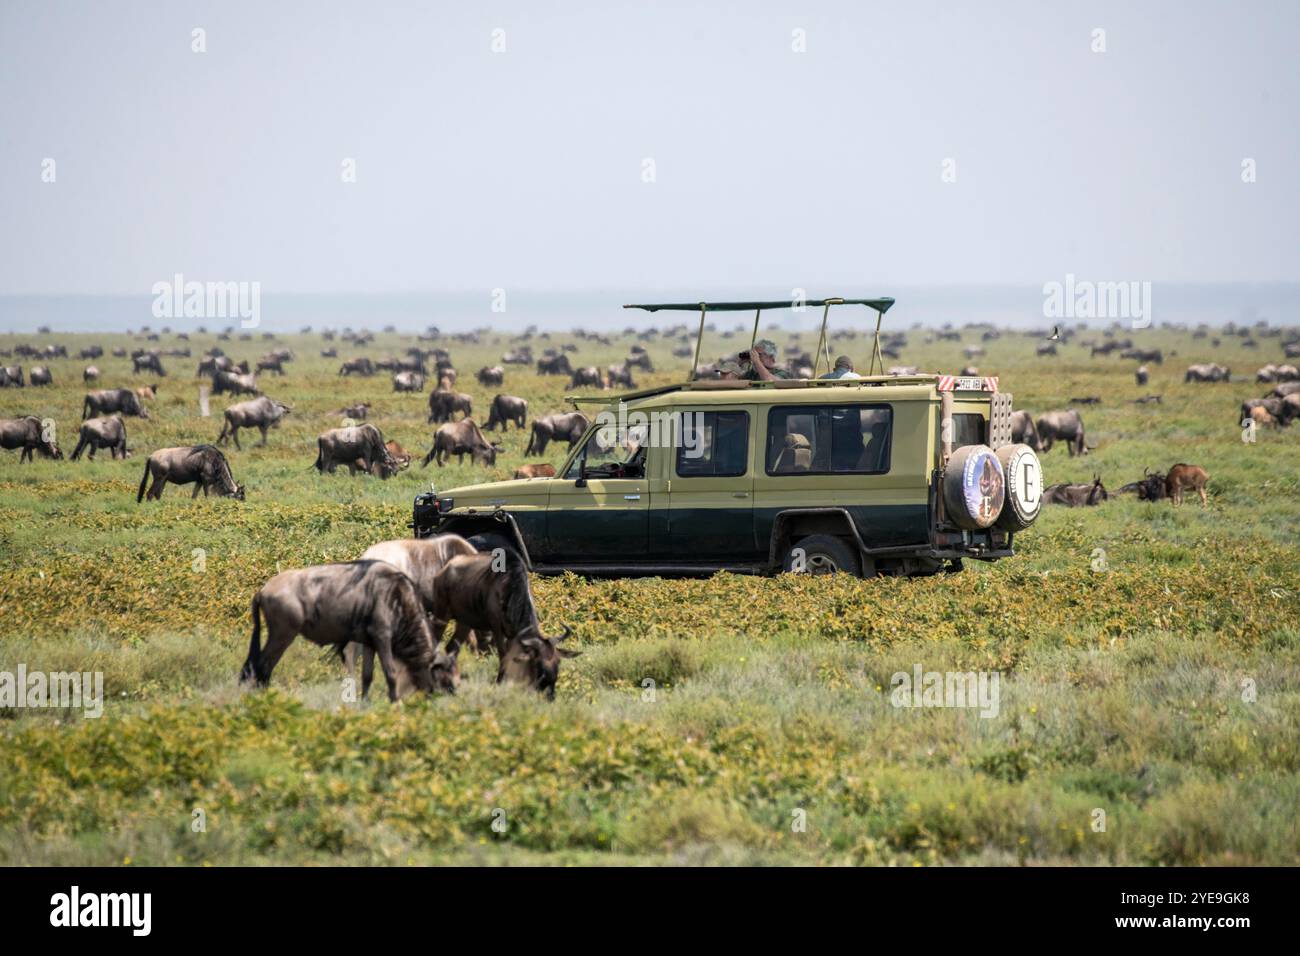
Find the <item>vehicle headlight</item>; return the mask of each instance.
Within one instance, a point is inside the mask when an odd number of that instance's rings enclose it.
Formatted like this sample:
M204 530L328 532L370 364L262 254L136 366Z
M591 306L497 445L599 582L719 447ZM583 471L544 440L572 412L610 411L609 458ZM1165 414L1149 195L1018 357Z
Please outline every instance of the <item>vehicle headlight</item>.
M438 499L438 513L446 513L451 511L454 507L454 499L449 497Z

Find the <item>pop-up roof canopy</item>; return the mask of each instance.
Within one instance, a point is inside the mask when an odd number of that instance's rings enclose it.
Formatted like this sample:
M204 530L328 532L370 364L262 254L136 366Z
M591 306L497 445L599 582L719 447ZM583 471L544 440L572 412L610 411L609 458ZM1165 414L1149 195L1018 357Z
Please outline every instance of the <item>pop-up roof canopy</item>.
M864 299L848 299L835 297L816 300L791 300L736 302L713 302L650 304L630 304L623 307L641 309L649 312L664 311L700 311L700 322L694 361L689 380L694 380L698 366L706 315L710 312L755 311L755 317L751 348L756 340L762 311L770 309L787 309L811 306L823 308L823 317L813 373L815 379L824 351L829 369L831 363L826 331L830 305L862 305L877 311L875 341L869 374L873 374L878 359L883 373L883 359L880 354L879 341L880 324L884 314L896 301L891 297Z

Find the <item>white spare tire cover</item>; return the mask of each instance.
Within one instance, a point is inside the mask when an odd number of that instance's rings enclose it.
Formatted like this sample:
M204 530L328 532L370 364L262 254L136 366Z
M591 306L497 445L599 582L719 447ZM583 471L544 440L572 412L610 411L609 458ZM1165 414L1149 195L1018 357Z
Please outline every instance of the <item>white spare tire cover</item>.
M986 445L972 445L959 448L950 457L943 479L943 494L948 519L960 527L973 530L987 528L995 523L1003 509L1005 493L1005 477L996 453Z
M998 448L997 455L1005 476L1006 501L996 526L1014 532L1028 528L1037 518L1041 505L1043 485L1041 465L1035 453L1028 445L1014 444Z

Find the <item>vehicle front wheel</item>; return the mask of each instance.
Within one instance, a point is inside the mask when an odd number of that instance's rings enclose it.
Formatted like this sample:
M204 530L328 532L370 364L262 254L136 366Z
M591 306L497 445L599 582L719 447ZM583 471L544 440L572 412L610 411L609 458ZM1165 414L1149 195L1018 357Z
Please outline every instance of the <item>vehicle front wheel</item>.
M842 538L830 535L816 534L798 540L787 551L783 561L783 571L790 573L827 574L842 573L861 576L860 558L856 548L849 542Z

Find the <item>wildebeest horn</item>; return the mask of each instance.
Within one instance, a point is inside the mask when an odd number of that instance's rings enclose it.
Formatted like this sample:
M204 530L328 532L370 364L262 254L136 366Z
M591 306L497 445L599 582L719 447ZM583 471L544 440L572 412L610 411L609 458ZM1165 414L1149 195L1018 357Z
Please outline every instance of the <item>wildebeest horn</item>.
M553 644L558 644L564 641L571 636L571 628L566 624L562 626L562 634L551 639Z

